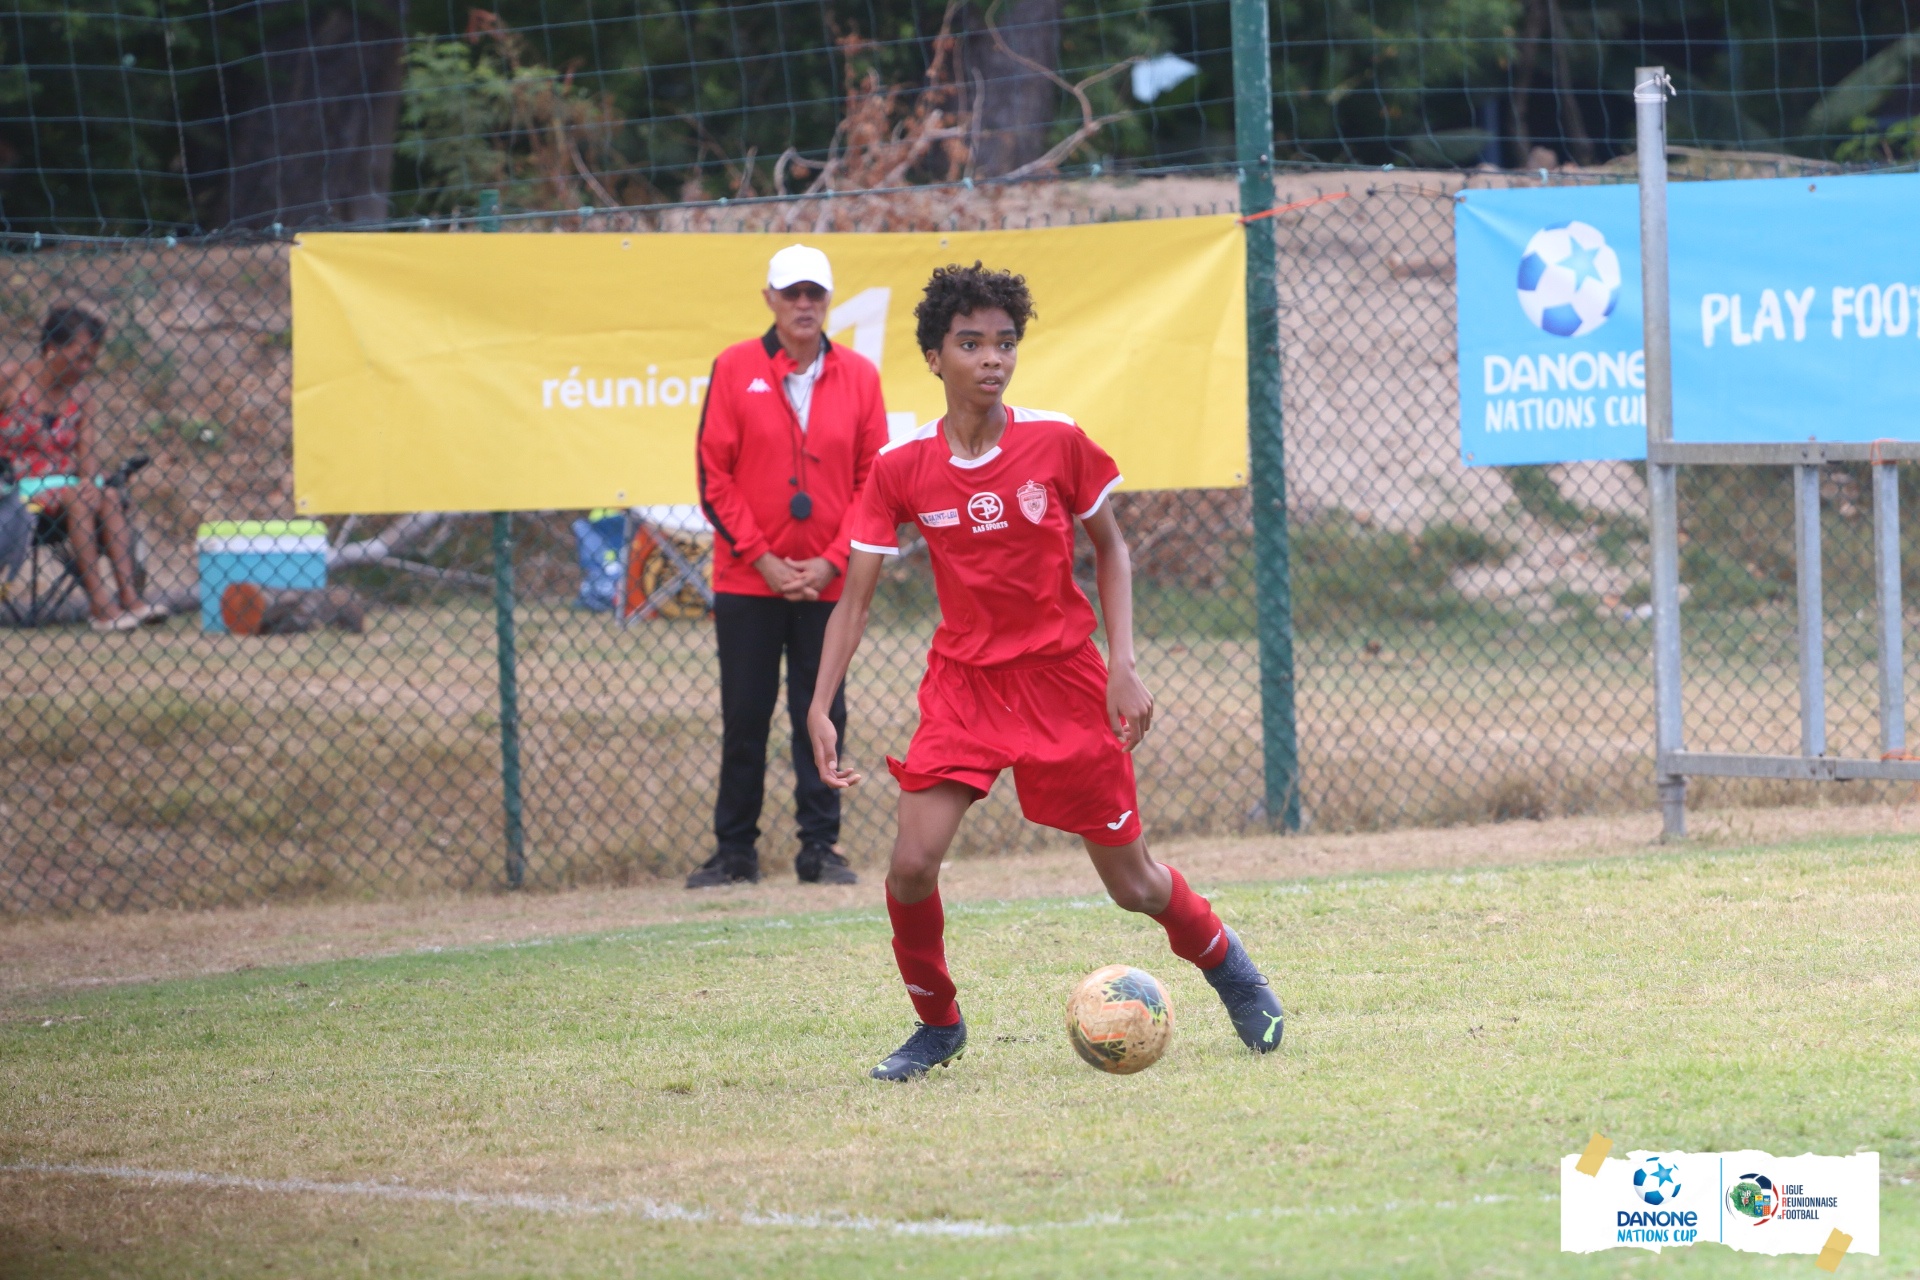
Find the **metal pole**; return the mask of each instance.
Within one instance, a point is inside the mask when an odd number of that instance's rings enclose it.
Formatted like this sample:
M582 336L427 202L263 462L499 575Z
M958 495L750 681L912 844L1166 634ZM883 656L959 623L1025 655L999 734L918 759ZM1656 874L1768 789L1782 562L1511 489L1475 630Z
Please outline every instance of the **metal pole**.
M1877 463L1872 466L1875 577L1878 612L1879 695L1882 756L1905 754L1903 619L1900 544L1898 475L1894 463Z
M495 512L492 518L492 530L501 752L501 775L506 851L506 874L509 887L517 890L524 884L525 862L518 707L511 513ZM499 194L495 190L481 191L478 221L483 232L496 232L500 229Z
M1636 111L1640 205L1646 415L1648 446L1672 440L1672 404L1667 232L1666 104L1669 82L1662 66L1636 69L1634 99ZM1663 840L1685 837L1685 776L1661 772L1659 761L1683 748L1676 466L1650 462L1647 467L1652 580L1654 688L1656 720L1656 782L1663 822Z
M1285 831L1297 831L1301 822L1285 453L1283 437L1275 233L1269 219L1246 224L1246 316L1250 481L1254 528L1264 762L1264 801L1267 820ZM1272 102L1268 0L1232 0L1230 12L1235 93L1235 125L1240 205L1243 216L1265 212L1274 206Z
M1801 715L1801 754L1808 757L1826 754L1826 721L1824 701L1824 615L1822 595L1822 569L1820 488L1822 469L1819 465L1796 465L1793 469Z

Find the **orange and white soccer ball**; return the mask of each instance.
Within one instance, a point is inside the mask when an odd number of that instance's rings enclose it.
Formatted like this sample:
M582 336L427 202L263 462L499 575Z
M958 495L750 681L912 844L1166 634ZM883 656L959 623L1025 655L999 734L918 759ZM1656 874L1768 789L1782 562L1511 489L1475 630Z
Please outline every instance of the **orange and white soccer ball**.
M1090 1065L1112 1074L1131 1074L1148 1068L1162 1056L1171 1041L1173 1027L1172 1008L1165 988L1158 979L1143 970L1124 965L1109 965L1095 971L1080 982L1067 1002L1068 1034L1076 1051Z

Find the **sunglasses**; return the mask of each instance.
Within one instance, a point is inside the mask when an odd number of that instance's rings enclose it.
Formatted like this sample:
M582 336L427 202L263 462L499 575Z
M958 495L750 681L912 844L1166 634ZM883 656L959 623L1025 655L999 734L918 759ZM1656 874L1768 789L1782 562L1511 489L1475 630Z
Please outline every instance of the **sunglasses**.
M778 291L783 298L790 302L810 301L815 302L822 301L827 295L827 291L817 284L804 282L792 285Z

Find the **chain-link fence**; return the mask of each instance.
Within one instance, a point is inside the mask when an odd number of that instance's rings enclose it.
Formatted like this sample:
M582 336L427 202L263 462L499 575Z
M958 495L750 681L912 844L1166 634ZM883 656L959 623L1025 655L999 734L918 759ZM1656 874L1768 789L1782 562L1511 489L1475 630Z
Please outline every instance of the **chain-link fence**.
M50 308L81 307L106 323L100 363L62 414L84 412L98 472L140 455L152 460L99 500L129 514L129 536L102 542L175 617L131 632L95 633L73 574L73 531L23 505L30 531L0 607L1 901L8 912L206 904L299 895L491 888L506 882L491 517L461 514L329 519L322 531L233 525L285 519L291 507L287 261L282 243L14 245L0 265L0 308L14 408ZM1456 178L1282 189L1279 243L1303 805L1309 829L1343 830L1548 816L1651 804L1651 709L1642 479L1635 464L1468 470L1458 462L1450 195ZM511 524L527 884L553 886L682 873L707 855L719 748L718 680L710 621L698 607L633 618L581 609L580 512L517 515ZM1136 560L1140 668L1162 707L1140 761L1143 809L1155 838L1265 830L1251 520L1245 492L1127 492L1114 500ZM1719 467L1687 475L1684 496L1690 746L1788 750L1795 735L1789 491L1780 473ZM1231 183L1184 178L1166 183L856 197L821 206L823 230L1009 225L1230 209ZM851 757L869 769L905 746L936 606L925 556L909 553L887 572L849 687ZM1833 468L1827 532L1834 743L1872 747L1870 564L1861 477ZM219 558L252 537L310 558L329 594L278 601L248 616L220 614ZM889 844L893 793L883 777L849 796L842 846L857 866L876 867ZM959 854L1025 850L1060 837L1025 824L1004 785L965 825ZM775 716L762 856L779 870L794 849L784 711ZM600 217L597 229L759 230L768 214L704 209ZM672 578L666 557L630 556L638 597ZM1751 784L1721 798L1778 798L1785 784Z
M0 0L0 224L12 230L148 232L307 226L472 212L480 190L498 190L508 210L554 210L1072 172L1156 171L1228 162L1233 158L1232 5L1226 0L770 0L725 4L643 0L613 7L584 0L504 0L483 6L374 0L211 0L206 5ZM1626 95L1635 66L1665 64L1682 90L1669 122L1673 141L1690 146L1883 163L1920 160L1913 10L1906 0L1766 0L1762 3L1517 0L1334 0L1268 4L1276 160L1289 165L1593 166L1632 151L1633 119Z

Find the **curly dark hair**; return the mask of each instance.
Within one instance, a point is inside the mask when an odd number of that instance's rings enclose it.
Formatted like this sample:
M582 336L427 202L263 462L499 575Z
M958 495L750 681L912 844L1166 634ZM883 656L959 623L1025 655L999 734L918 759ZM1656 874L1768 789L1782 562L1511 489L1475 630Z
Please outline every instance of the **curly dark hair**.
M970 268L953 264L935 269L915 310L917 340L922 351L938 351L955 317L993 308L1004 310L1012 319L1017 337L1023 337L1027 323L1037 314L1025 278L1012 272L988 269L978 259Z
M39 348L42 352L66 346L84 334L96 343L105 339L106 323L91 312L76 306L57 306L49 310L42 323Z

